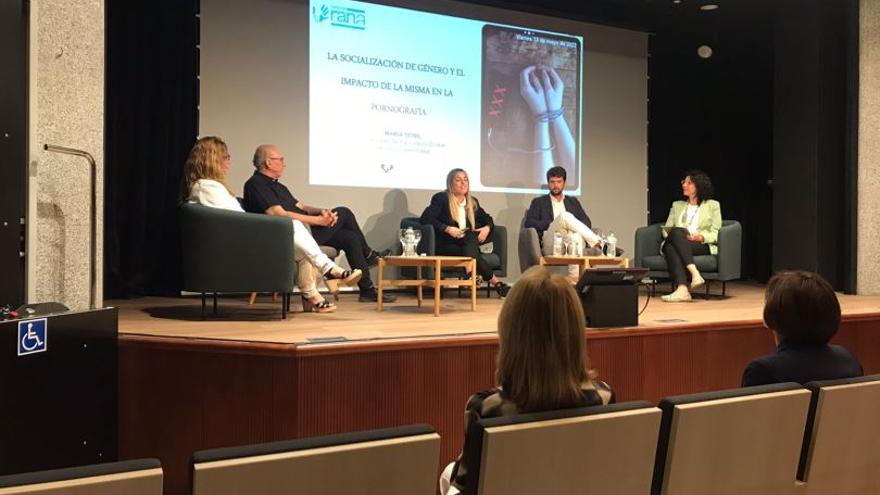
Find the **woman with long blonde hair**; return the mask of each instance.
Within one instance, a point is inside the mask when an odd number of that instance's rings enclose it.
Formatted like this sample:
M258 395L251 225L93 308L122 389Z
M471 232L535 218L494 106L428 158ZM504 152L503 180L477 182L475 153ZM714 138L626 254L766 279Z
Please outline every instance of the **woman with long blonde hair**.
M476 259L477 273L492 286L501 297L505 297L509 289L508 285L500 280L480 253L479 246L487 241L494 226L493 218L483 210L476 198L471 196L468 176L465 170L456 167L447 174L446 190L437 193L433 196L429 205L421 215L420 223L433 225L436 235L436 253L442 255L471 257Z
M516 282L503 304L498 320L499 350L496 376L498 387L474 394L468 401L465 413L466 429L480 419L526 413L607 404L615 401L613 390L605 383L596 379L596 373L589 368L584 331L584 313L576 293L567 277L549 272L545 267L532 267ZM441 479L441 493L448 495L457 493L466 485L469 468L475 460L467 458L468 449L466 445L457 461L446 468Z
M225 182L230 166L231 158L226 144L219 137L210 136L197 139L184 165L183 198L188 201L212 207L245 213L242 206ZM297 284L302 292L304 310L324 313L335 311L336 306L323 298L317 289L311 265L318 269L320 273L331 273L338 277L347 272L323 254L308 229L298 220L293 220L294 234L294 255L299 268Z

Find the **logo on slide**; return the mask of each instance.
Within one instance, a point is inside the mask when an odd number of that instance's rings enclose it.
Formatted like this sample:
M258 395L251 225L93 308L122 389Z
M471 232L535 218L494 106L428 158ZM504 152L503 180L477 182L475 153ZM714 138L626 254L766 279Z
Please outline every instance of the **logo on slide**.
M329 20L330 25L335 26L361 30L365 30L366 26L366 14L364 10L337 6L330 6L323 4L319 7L313 5L312 12L314 20L319 24Z

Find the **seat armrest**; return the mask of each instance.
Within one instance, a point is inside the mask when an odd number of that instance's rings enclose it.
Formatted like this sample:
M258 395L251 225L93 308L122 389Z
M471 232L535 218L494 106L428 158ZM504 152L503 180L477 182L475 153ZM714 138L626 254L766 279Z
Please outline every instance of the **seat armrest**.
M524 272L529 268L538 264L541 256L541 251L540 242L536 228L524 228L520 229L519 240L519 255L521 271Z
M728 220L723 223L718 235L718 279L723 281L734 280L741 278L742 238L742 226L738 221Z
M644 267L643 261L645 257L659 254L660 245L663 241L662 230L662 223L656 223L651 225L638 228L635 233L635 250L633 260L633 266L638 267Z
M492 230L487 240L492 242L494 246L494 250L493 252L499 256L501 265L499 270L496 274L500 277L507 277L508 251L508 232L505 226L496 224Z

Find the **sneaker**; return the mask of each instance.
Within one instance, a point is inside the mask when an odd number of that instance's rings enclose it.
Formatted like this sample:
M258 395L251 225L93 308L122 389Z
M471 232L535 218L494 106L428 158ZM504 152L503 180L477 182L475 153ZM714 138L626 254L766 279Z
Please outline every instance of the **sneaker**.
M362 291L360 292L358 302L378 302L378 291L374 290ZM391 293L383 291L382 300L383 303L389 303L397 301L397 296Z
M371 267L377 265L379 258L383 258L391 254L391 249L385 249L380 251L371 250L370 254L366 258L367 265Z
M689 292L674 292L660 297L665 302L691 302L692 298Z

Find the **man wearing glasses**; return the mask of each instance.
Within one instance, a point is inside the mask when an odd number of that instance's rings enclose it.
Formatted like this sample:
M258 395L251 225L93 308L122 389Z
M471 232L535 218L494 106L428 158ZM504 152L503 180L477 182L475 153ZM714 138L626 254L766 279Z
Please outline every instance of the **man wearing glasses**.
M354 214L347 207L337 207L332 209L320 208L306 205L295 198L287 187L279 182L286 166L283 155L277 145L259 145L254 154L253 163L256 170L251 178L245 183L243 207L246 211L251 212L282 216L298 220L309 227L316 242L320 245L326 245L344 251L351 267L362 271L363 275L358 283L360 291L359 302L376 302L378 294L369 276L369 266L375 265L380 257L387 255L389 251L377 252L369 246ZM397 297L385 291L382 302L393 302Z

